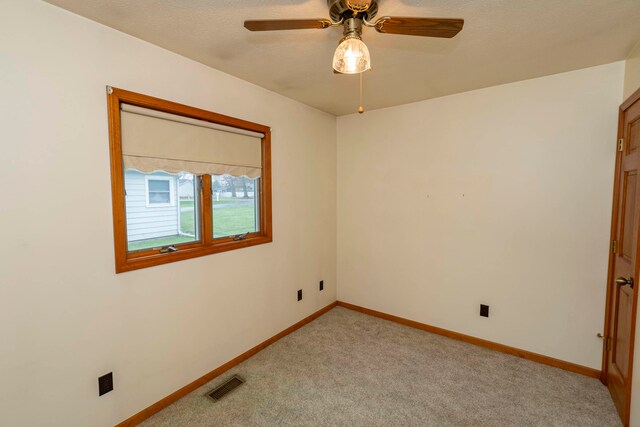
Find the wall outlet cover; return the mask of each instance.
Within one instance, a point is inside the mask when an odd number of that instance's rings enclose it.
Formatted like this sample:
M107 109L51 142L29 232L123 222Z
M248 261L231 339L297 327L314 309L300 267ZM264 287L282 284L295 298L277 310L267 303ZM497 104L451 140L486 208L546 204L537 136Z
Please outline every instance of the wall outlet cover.
M113 390L113 373L111 372L98 378L99 392L99 396L101 396Z
M489 306L487 305L481 304L480 307L480 316L485 317L489 317Z

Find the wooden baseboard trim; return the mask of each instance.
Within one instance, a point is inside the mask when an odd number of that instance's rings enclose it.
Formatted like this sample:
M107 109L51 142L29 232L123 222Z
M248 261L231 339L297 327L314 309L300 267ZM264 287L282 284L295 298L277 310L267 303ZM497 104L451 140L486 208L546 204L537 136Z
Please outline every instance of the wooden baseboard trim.
M595 378L600 378L601 371L574 363L561 360L505 345L459 333L425 324L415 321L347 303L339 300L336 305L352 310L422 330L490 349L554 367Z
M230 369L251 357L265 348L329 311L338 304L334 302L321 309L284 330L231 360L176 391L171 394L120 423L115 427L127 427L136 426L156 413L173 403Z
M483 347L554 367L599 379L601 371L580 365L546 356L497 343L429 325L341 301L336 301L321 309L286 329L222 365L127 419L116 425L116 427L129 427L136 426L156 413L168 406L220 375L256 354L260 351L334 308L338 306L422 330Z

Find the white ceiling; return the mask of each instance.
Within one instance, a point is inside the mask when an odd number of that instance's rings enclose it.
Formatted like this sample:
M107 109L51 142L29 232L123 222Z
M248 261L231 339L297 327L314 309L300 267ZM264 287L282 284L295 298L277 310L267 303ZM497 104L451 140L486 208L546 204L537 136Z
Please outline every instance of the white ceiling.
M365 28L363 38L371 51L373 71L364 75L364 109L375 109L602 64L624 59L640 36L640 0L381 0L379 15L448 17L465 19L465 27L455 39L441 39L379 34L373 29ZM51 3L228 73L335 115L355 113L358 103L358 76L334 75L331 66L332 56L341 34L341 28L253 33L243 27L244 19L328 18L326 0L46 0Z

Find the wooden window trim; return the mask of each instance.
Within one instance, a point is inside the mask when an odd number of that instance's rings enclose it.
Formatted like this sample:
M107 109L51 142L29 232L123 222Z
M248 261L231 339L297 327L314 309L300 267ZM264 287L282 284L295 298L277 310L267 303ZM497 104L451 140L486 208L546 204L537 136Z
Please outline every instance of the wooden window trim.
M272 242L271 131L269 127L251 122L165 100L116 88L107 87L107 98L110 148L115 262L116 273L129 271L252 246ZM122 103L142 107L264 134L261 140L262 158L262 171L259 190L260 224L260 231L247 234L243 240L233 240L235 236L213 239L213 220L211 202L211 179L209 175L202 175L202 184L200 190L201 213L200 220L201 241L174 245L179 251L161 254L158 250L144 250L131 253L127 251L126 209L125 200L124 173L121 139L121 126L120 107Z

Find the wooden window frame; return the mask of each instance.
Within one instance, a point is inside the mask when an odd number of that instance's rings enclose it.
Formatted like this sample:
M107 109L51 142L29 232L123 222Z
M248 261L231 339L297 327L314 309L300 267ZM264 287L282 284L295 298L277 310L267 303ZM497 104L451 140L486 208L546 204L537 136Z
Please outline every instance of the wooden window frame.
M133 92L107 86L107 99L111 166L112 200L114 235L115 267L116 273L120 273L188 259L267 243L272 242L271 135L271 129L266 126L181 104ZM213 225L211 183L211 175L201 175L199 225L200 241L173 245L178 250L174 252L161 253L159 248L130 252L127 249L126 209L124 179L124 171L121 138L121 107L123 103L173 114L263 134L261 139L262 169L259 192L260 230L242 237L232 236L213 239Z

